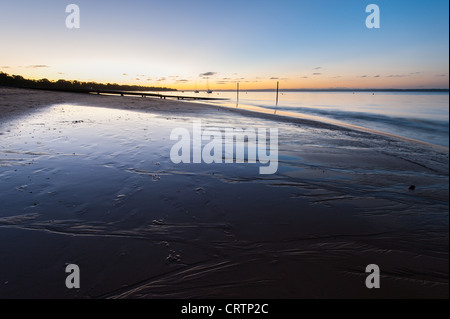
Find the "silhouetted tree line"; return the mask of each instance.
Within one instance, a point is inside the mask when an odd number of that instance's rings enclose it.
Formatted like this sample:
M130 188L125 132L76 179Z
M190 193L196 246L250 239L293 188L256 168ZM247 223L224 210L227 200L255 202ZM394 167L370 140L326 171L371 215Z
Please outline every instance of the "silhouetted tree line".
M16 87L21 88L57 89L58 90L109 90L132 91L177 91L174 89L159 87L154 87L130 85L121 85L114 83L107 83L107 84L92 82L66 81L67 80L50 81L47 79L34 80L26 79L19 75L9 75L0 71L0 86Z

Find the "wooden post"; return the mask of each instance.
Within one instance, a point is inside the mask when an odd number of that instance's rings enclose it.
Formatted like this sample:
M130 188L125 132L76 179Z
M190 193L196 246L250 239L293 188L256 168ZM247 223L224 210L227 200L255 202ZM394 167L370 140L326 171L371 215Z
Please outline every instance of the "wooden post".
M236 109L238 107L239 103L239 85L240 85L238 81L237 86L237 98Z
M279 96L279 81L277 81L277 85L276 98L276 106L278 106Z

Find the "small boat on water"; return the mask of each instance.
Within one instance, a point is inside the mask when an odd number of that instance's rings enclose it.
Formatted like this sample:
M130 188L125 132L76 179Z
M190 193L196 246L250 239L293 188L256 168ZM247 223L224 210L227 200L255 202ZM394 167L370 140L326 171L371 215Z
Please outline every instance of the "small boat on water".
M200 93L197 87L197 80L195 83L195 89L194 93L198 94L199 93Z
M209 87L209 77L207 77L207 89L206 93L208 94L212 94L213 92Z

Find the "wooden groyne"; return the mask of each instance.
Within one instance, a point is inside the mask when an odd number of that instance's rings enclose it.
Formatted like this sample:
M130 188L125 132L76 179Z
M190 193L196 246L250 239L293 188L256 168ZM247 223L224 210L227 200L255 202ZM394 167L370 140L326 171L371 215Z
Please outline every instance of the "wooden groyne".
M197 96L193 96L175 95L159 93L148 93L128 91L109 90L87 89L66 89L46 88L24 87L22 88L27 89L42 90L49 91L64 92L71 93L92 94L103 95L101 94L124 96L139 96L144 98L146 97L150 97L164 99L190 100L200 100L211 101L230 100L226 98L220 98Z
M230 99L222 98L205 97L199 96L191 96L177 95L173 95L157 93L144 93L140 92L120 91L97 90L93 90L88 93L95 94L99 94L97 95L104 94L112 95L129 96L140 96L144 98L147 97L153 97L163 99L171 98L179 100L228 100Z

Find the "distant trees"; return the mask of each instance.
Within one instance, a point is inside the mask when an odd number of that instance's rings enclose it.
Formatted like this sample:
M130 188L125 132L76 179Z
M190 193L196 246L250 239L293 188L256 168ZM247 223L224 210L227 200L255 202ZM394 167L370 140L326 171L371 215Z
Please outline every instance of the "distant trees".
M132 91L177 91L174 89L159 87L138 86L128 85L120 85L116 83L110 84L112 83L102 84L104 83L89 82L69 81L65 80L51 81L47 79L34 80L26 79L19 75L9 75L3 72L0 72L0 86L16 87L21 88L34 88L47 89L70 90L109 90Z

